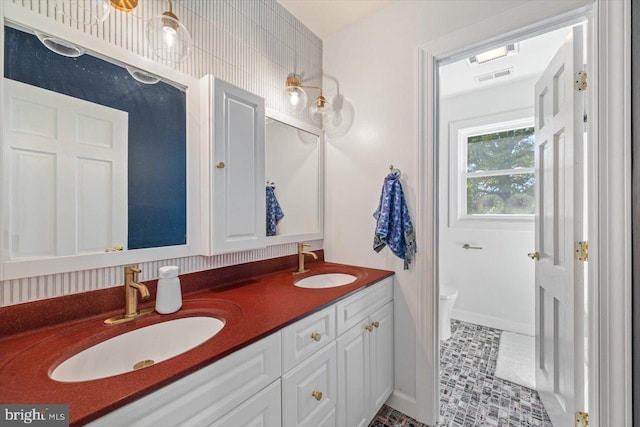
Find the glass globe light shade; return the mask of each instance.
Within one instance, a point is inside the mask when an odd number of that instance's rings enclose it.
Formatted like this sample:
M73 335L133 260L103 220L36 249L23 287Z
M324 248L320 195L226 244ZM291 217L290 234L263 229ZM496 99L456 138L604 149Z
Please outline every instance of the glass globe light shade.
M54 7L57 13L73 23L79 24L87 26L96 25L105 21L110 11L110 0L54 0Z
M334 112L326 101L323 106L318 106L317 103L312 106L309 111L311 117L316 123L325 124L329 122L334 116Z
M300 113L306 108L308 99L306 92L302 88L295 86L289 86L285 88L284 93L285 103L289 111L293 113Z
M175 18L168 15L171 12L165 12L165 14L149 19L147 22L145 30L146 39L153 55L165 62L178 63L183 61L189 54L193 44L189 31Z

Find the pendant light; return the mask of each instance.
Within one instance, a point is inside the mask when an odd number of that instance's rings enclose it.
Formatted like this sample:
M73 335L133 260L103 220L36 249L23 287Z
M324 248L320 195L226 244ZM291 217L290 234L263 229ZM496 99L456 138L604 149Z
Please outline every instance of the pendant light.
M164 12L160 16L154 17L148 20L146 25L145 32L146 38L153 55L165 62L176 63L182 62L188 55L192 47L192 39L186 27L179 22L178 18L173 12L171 0L167 0L169 8L169 10Z
M110 11L110 0L54 0L53 4L56 13L73 23L87 26L96 25L105 21Z
M125 12L129 12L133 10L137 7L138 1L139 0L111 0L110 2L111 6L120 11Z

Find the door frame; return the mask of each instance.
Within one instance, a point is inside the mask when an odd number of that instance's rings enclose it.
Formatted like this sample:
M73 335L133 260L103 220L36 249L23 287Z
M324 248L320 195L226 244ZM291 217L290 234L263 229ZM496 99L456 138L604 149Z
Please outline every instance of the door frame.
M590 258L588 273L589 316L586 323L589 338L587 351L590 362L588 401L591 426L632 426L631 373L631 207L630 66L630 0L595 0L575 5L571 11L563 4L532 4L515 7L490 19L441 37L417 48L418 79L416 83L418 120L418 186L417 211L423 213L417 217L417 237L426 259L416 265L418 274L416 326L416 402L413 414L418 421L435 426L439 415L438 264L438 206L437 199L438 177L438 108L437 71L439 62L485 46L541 33L587 19L587 25L589 86L588 116L595 118L588 122L589 140L587 144L589 179L586 184L591 197L587 205Z

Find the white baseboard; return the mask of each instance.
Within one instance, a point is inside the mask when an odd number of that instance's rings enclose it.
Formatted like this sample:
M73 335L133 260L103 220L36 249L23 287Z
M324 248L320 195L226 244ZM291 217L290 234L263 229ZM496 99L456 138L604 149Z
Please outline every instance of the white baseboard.
M400 412L415 419L416 415L416 401L415 397L410 396L395 389L385 404Z
M533 336L535 335L535 325L521 322L517 322L489 316L462 310L453 309L452 312L451 317L458 320L490 327L493 328L509 331L521 334Z

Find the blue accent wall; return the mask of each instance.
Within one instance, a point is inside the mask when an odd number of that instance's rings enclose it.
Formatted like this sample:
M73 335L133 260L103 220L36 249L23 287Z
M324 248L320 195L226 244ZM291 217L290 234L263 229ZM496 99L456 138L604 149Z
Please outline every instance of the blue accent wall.
M75 58L64 57L49 50L34 35L5 26L5 77L14 80L127 112L129 113L128 148L128 249L136 249L186 244L186 97L184 91L164 82L151 85L142 84L131 77L126 69L88 54Z

